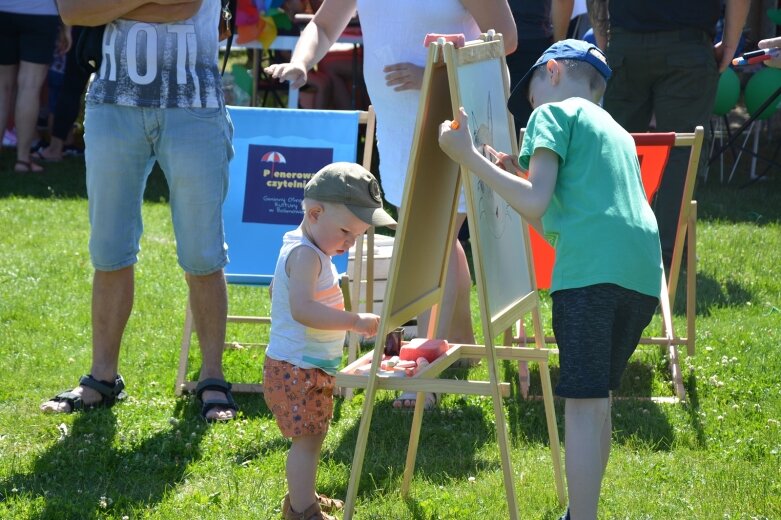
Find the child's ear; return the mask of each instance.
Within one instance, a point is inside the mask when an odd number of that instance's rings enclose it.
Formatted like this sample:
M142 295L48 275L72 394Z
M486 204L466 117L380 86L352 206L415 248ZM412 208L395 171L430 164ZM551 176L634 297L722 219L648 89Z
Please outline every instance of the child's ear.
M561 64L554 59L549 59L546 65L546 69L548 73L549 79L552 85L556 85L560 81L561 73Z
M306 212L306 216L308 220L312 223L317 222L319 218L323 211L323 206L320 204L313 204L307 208Z

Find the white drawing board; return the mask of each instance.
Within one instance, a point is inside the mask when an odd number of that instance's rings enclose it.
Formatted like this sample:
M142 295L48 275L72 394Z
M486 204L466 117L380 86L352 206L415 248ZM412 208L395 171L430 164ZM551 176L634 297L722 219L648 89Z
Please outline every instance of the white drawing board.
M497 193L475 175L463 169L468 201L470 205L469 221L473 255L479 276L478 283L491 325L491 334L498 334L509 328L508 316L518 316L517 306L537 305L537 295L533 282L533 265L530 260L527 226L518 213ZM469 118L469 130L479 151L485 143L498 151L518 155L517 144L512 118L506 107L506 100L509 94L509 81L503 56L498 45L478 40L457 51L451 46L445 46L445 59L450 79L453 113L463 106Z

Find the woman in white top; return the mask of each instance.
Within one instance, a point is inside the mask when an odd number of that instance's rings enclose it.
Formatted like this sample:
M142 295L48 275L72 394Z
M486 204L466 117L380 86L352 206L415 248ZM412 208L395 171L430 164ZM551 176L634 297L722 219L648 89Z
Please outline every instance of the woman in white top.
M415 125L424 66L427 54L423 41L427 33L463 33L468 41L491 28L503 34L506 53L513 53L517 44L516 28L507 0L397 0L390 2L379 0L325 0L310 23L303 30L290 62L269 66L265 72L282 81L288 80L295 89L306 84L307 73L328 51L347 25L357 8L362 31L364 47L364 76L369 96L377 114L377 133L380 162L379 178L387 201L396 206L400 206ZM471 282L466 256L459 242L455 240L454 249L450 259L437 336L455 343L474 343L469 301ZM465 219L465 209L462 205L459 209L458 230ZM426 331L427 317L420 317L418 325L419 330ZM406 406L414 406L414 393L402 403Z

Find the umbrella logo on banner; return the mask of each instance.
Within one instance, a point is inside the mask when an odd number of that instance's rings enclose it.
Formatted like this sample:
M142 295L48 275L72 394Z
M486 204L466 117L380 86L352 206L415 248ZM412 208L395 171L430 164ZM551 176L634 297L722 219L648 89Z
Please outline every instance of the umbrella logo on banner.
M269 151L262 156L261 161L264 162L270 162L272 175L274 174L276 164L284 164L287 162L285 157L280 152L274 151Z

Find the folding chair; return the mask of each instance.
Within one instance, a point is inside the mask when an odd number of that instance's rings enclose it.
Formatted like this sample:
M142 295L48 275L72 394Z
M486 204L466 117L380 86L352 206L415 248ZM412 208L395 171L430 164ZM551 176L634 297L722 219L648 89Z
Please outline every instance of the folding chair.
M229 190L224 205L223 216L230 261L224 271L231 296L230 285L266 287L271 283L283 235L300 224L303 214L301 206L304 186L309 178L323 166L336 161L356 161L360 125L365 126L363 166L370 169L375 127L375 114L371 107L366 111L335 111L229 107L229 113L234 125L233 143L235 155L230 164ZM197 382L187 380L190 347L194 326L189 302L186 311L175 391L177 395L194 390ZM228 323L271 324L269 316L240 316L228 315ZM233 392L262 393L262 383L233 383ZM339 272L346 272L347 254L334 258ZM357 339L350 334L350 360L357 356ZM351 297L347 291L344 306L349 309ZM357 261L357 273L361 272L361 262ZM344 292L347 275L342 277ZM353 278L360 281L360 275Z
M685 396L677 350L677 345L686 345L688 356L695 354L696 283L696 202L692 199L704 134L704 127L697 127L693 133L647 133L633 134L640 164L642 179L648 200L652 200L658 190L672 147L690 147L690 152L670 271L660 293L662 313L662 336L642 337L639 343L663 346L667 348L677 400L684 401ZM556 251L530 226L531 246L538 289L549 289ZM685 239L687 249L685 298L686 302L686 336L675 335L670 310L673 307L680 275ZM534 338L527 338L520 327L518 338L514 338L516 343L533 343ZM546 343L555 344L555 336L546 336ZM654 398L661 401L666 399Z

